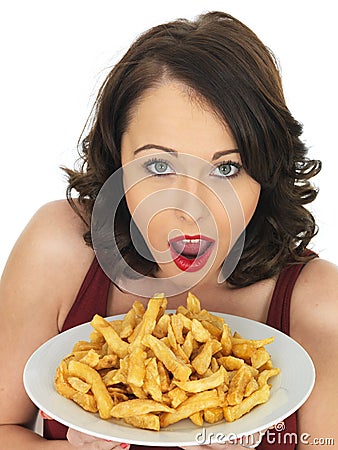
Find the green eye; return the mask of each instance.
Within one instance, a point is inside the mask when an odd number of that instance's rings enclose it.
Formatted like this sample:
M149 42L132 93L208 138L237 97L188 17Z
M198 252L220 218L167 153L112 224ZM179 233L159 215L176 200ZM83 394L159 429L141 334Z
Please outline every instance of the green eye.
M148 172L149 172L153 175L157 176L174 174L175 172L172 168L169 163L164 160L156 159L152 159L144 164L144 166Z
M231 178L236 176L239 174L242 167L238 162L233 162L229 161L227 162L223 162L217 165L211 174L218 177L222 178Z
M219 173L224 176L227 176L231 171L231 165L229 164L223 164L219 166L218 167Z
M159 173L165 173L168 167L168 164L164 162L160 161L153 164L154 168L155 171Z

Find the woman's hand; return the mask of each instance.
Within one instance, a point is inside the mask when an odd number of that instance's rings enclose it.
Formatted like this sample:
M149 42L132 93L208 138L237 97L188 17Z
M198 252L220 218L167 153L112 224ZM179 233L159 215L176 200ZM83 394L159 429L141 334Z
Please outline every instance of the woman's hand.
M70 444L75 448L79 448L82 450L107 450L120 449L129 450L130 444L111 441L106 440L97 438L69 428L67 434L67 439ZM40 411L41 417L45 420L51 420L53 419L42 411Z
M69 428L67 434L67 438L69 442L75 449L78 448L82 450L104 450L121 449L128 450L131 445L124 443L120 443L97 438L80 432L73 429Z

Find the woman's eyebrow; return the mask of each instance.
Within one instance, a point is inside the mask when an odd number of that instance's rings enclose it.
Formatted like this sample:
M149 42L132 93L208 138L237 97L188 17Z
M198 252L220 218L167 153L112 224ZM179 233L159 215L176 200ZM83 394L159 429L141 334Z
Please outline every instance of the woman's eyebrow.
M134 151L134 155L135 155L140 152L145 150L154 149L162 150L162 151L174 154L174 156L177 156L178 154L179 153L175 150L168 147L163 146L155 144L147 144L143 146L138 148Z
M219 151L214 154L212 158L212 161L214 161L220 158L220 157L234 153L240 154L238 149L228 149L230 150Z
M157 149L166 152L170 153L177 157L178 155L178 151L168 147L155 144L147 144L143 146L138 148L134 151L134 155L138 154L140 152L151 149ZM228 149L230 150L219 151L214 154L212 158L212 161L219 159L220 157L234 153L239 153L239 149Z

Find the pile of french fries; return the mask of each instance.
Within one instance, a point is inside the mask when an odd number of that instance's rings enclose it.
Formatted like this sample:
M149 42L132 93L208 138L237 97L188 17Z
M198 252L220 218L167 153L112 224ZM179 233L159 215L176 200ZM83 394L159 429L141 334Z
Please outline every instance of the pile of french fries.
M203 426L204 422L215 423L223 420L230 422L237 420L256 406L268 401L270 393L269 378L278 375L281 369L273 367L270 357L264 346L272 342L274 337L260 340L248 340L231 331L224 319L201 308L199 300L190 292L187 297L186 307L180 305L174 314L166 313L167 300L162 293L150 298L146 310L140 301L135 301L132 307L122 320L108 321L96 314L91 322L93 329L89 342L81 341L76 343L71 354L64 358L57 369L55 379L56 390L63 396L74 401L87 411L98 413L102 419L117 418L132 426L157 431L188 417L196 426Z

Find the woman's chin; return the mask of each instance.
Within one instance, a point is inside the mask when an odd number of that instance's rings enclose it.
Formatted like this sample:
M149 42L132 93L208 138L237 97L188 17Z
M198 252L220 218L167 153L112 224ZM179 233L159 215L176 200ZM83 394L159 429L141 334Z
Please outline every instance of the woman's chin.
M173 261L163 265L159 265L159 270L156 274L156 278L166 280L175 285L181 288L190 289L194 287L197 284L204 281L209 278L213 278L217 279L217 275L214 274L215 270L212 266L210 267L205 266L201 268L194 270L182 270L176 266Z

